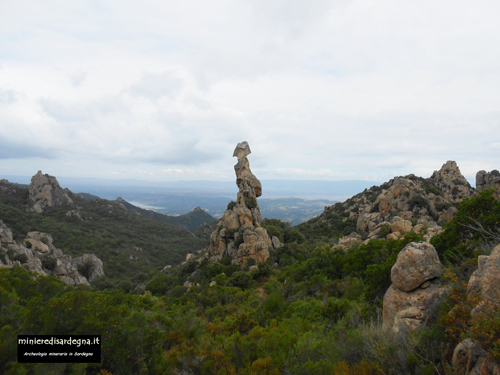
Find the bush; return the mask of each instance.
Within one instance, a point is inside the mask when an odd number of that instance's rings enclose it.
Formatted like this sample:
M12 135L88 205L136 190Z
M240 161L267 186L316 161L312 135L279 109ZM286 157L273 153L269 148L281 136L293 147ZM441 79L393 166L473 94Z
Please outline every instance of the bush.
M246 272L242 271L238 271L233 273L229 280L229 285L242 288L243 289L245 289L249 287L251 280L251 276Z
M236 202L232 201L230 202L229 202L227 206L227 210L231 210L236 206Z
M258 207L257 200L254 198L246 198L245 201L245 205L250 209L256 208Z
M41 257L42 267L51 271L53 271L55 268L57 264L57 260L55 257L47 255L45 255Z

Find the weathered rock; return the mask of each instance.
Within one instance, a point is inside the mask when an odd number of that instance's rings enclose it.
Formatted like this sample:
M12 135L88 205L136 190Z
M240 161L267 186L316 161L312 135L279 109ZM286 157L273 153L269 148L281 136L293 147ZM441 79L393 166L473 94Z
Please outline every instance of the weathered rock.
M239 190L236 202L230 204L218 224L217 228L210 236L210 244L208 250L211 260L218 260L227 255L231 256L233 264L245 264L248 259L254 259L257 263L267 260L269 256L269 248L274 245L266 231L261 225L262 218L256 198L262 194L262 187L260 182L251 171L247 157L251 151L247 142L241 142L236 146L233 155L239 159L235 166L236 182ZM275 243L275 247L280 247L279 240Z
M277 249L281 247L282 246L280 241L278 237L274 236L273 235L271 239L272 241L273 248Z
M442 274L442 267L437 254L433 246L425 242L411 242L398 254L397 260L391 270L391 281L397 288L403 291L409 292L419 287L425 281L438 277Z
M50 208L65 204L73 204L73 200L69 197L69 190L61 188L56 178L47 174L43 174L40 170L38 173L32 177L29 192L29 201L28 210L33 212L42 213L46 208Z
M9 229L1 219L0 222L0 243L11 244L13 244L14 243L12 231L10 228Z
M411 221L403 219L397 216L393 218L393 222L390 226L391 230L391 232L399 232L403 235L407 233L411 232L413 227Z
M462 199L471 197L474 193L474 189L470 185L466 178L461 173L455 161L447 161L441 168L439 171L435 171L429 179L433 180L436 186L443 195L448 199L455 202L460 202Z
M468 338L458 344L453 353L452 362L454 368L455 374L460 375L500 375L500 366L490 358L488 357L488 353L484 350L472 339Z
M64 282L71 285L89 284L88 279L83 275L79 273L78 268L81 264L86 265L86 273L90 280L92 280L104 274L102 261L94 255L85 254L81 257L73 259L68 255L64 255L62 251L53 245L53 239L51 235L43 232L29 232L22 244L17 244L12 238L12 231L0 220L0 228L3 235L0 248L0 267L8 267L21 266L26 269L42 275L54 275ZM10 256L7 256L7 250Z
M496 199L500 199L500 172L497 170L493 170L489 173L483 170L476 173L476 188L478 192L480 192L489 189L495 189L494 195Z
M93 254L85 254L80 257L74 258L72 263L77 269L80 267L86 268L86 275L85 275L90 282L104 275L104 271L103 264L102 260Z
M478 268L472 275L469 281L467 292L470 297L478 297L483 301L500 305L500 245L497 245L492 251L489 256L478 256Z
M393 284L389 288L384 296L383 303L383 324L387 327L392 327L393 331L412 330L421 327L429 322L432 322L436 315L443 295L444 289L439 281L433 281L427 288L418 288L410 292L406 292L399 289Z

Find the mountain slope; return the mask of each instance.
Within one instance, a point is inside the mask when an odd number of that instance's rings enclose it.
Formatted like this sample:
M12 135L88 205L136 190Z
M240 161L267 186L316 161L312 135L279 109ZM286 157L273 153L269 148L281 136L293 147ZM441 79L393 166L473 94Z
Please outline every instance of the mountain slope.
M418 177L412 174L395 178L379 186L373 186L345 201L325 208L322 214L306 223L297 226L307 237L320 237L329 236L339 238L354 232L364 239L369 238L385 237L393 232L399 232L396 236L400 236L409 231L422 230L429 232L424 234L431 235L428 228L434 228L436 232L453 217L459 203L462 199L472 196L475 191L461 173L455 161L447 161L439 171L435 171L430 178ZM404 227L400 228L393 227L394 222L401 222Z
M86 201L82 198L68 191L66 192L74 204L65 203L51 207L44 207L41 213L27 211L31 204L29 189L11 184L5 180L0 180L0 218L13 232L14 240L23 241L27 232L36 231L50 233L54 240L54 245L62 249L64 253L74 256L79 256L85 253L94 253L103 261L106 276L104 281L110 285L119 285L128 289L145 280L150 272L162 268L166 265L179 263L185 259L187 253L200 250L208 245L208 239L183 230L177 229L166 223L149 219L128 211L118 202L99 200Z

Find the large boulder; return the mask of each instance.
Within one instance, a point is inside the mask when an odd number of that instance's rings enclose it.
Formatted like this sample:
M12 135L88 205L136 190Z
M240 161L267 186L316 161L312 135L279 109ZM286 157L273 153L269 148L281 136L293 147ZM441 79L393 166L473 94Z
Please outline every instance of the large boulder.
M441 276L442 272L442 267L436 251L432 245L426 242L411 242L398 254L397 260L391 271L391 281L397 288L403 291L409 292L417 288L423 283L428 280Z
M432 245L425 242L411 242L399 254L396 262L391 271L391 278L392 284L384 295L383 304L383 325L397 332L406 332L418 329L435 320L443 294L445 289L438 278L442 272L442 267L436 252Z
M429 322L434 320L439 307L444 289L440 282L428 282L410 292L406 292L399 289L393 285L391 285L384 296L383 303L383 322L385 327L391 327L395 332L404 331L410 331L422 327Z

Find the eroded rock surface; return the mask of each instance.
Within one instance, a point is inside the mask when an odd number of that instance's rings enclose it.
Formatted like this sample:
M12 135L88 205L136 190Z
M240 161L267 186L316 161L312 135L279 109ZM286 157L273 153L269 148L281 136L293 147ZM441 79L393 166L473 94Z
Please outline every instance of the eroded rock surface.
M40 170L38 173L32 177L29 192L29 202L28 209L33 212L42 213L46 208L50 208L65 204L73 205L73 200L69 197L70 191L67 189L62 189L59 184L56 178L47 174L43 174Z
M51 235L43 232L29 232L21 243L16 243L13 238L11 230L0 219L0 267L8 267L21 266L26 269L42 275L53 275L69 285L90 284L89 282L99 277L104 275L103 264L101 260L96 256L92 254L84 254L83 256L73 259L70 255L66 255L59 249L53 245L53 239Z
M436 252L432 245L425 242L414 242L408 244L399 254L396 262L391 271L391 285L384 296L383 305L383 325L397 332L404 331L411 331L422 327L435 319L443 294L444 288L438 278L442 272L442 267Z
M500 172L497 170L492 170L491 172L487 172L483 170L476 173L476 189L480 192L484 190L491 189L495 189L494 195L496 199L500 199Z
M260 182L251 171L247 156L251 153L250 148L247 142L240 142L235 149L233 155L239 159L235 166L236 182L239 190L236 202L231 202L219 222L216 230L211 234L208 252L212 260L218 260L227 255L231 256L233 264L245 264L249 259L253 259L258 263L269 259L269 249L274 245L266 230L261 226L262 218L256 198L262 195L262 187ZM275 242L275 247L281 244Z

